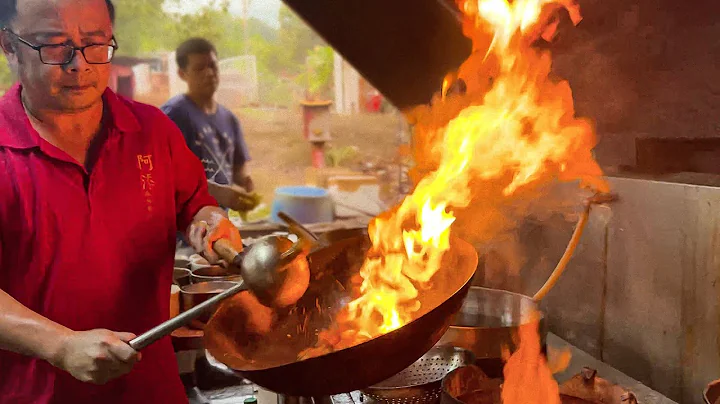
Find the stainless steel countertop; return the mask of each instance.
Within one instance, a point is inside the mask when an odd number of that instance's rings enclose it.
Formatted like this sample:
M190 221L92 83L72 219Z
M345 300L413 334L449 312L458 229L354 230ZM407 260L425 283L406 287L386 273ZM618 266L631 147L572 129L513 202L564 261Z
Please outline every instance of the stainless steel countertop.
M618 385L635 394L640 404L678 404L673 401L636 380L628 376L616 369L600 361L583 351L570 344L556 335L549 333L547 337L547 347L561 350L569 347L572 356L570 364L564 372L555 375L556 380L561 384L581 372L584 366L597 370L598 376Z

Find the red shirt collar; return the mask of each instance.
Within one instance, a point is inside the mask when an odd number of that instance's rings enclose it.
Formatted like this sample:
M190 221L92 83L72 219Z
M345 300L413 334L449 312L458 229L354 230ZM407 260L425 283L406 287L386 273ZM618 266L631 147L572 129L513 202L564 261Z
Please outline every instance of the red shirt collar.
M28 149L40 146L40 137L38 133L32 126L22 104L21 97L22 86L16 82L0 100L0 147L6 147L18 149ZM142 127L136 116L127 104L133 101L121 98L107 87L103 95L103 100L109 112L108 133L119 132L126 133L139 131Z

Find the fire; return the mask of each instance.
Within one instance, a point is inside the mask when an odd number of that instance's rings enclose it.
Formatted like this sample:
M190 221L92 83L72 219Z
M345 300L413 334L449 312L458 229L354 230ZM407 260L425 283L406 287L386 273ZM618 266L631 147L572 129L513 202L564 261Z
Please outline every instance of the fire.
M536 50L530 46L538 37L552 37L557 23L548 23L552 10L565 7L576 24L580 19L577 7L568 0L458 0L458 5L465 15L464 32L473 42L474 52L464 64L442 84L443 92L430 106L421 107L407 115L414 127L413 157L416 165L411 174L416 186L400 205L376 218L368 228L372 246L360 271L362 279L358 295L337 318L337 327L321 333L318 346L303 353L305 357L351 346L401 327L414 319L420 310L418 296L424 288L431 287L433 275L439 270L443 256L449 250L451 230L464 238L490 239L504 230L499 208L527 196L542 184L554 181L578 181L599 191L608 190L601 178L602 172L592 156L595 139L590 123L575 117L571 92L567 83L550 80L551 59L549 53ZM445 95L455 77L462 79L466 86L466 93Z
M501 395L503 404L529 404L533 403L544 404L560 404L561 402L558 383L554 380L552 372L541 352L541 346L538 331L539 321L533 321L520 326L518 331L519 345L517 350L511 355L504 368L504 381Z

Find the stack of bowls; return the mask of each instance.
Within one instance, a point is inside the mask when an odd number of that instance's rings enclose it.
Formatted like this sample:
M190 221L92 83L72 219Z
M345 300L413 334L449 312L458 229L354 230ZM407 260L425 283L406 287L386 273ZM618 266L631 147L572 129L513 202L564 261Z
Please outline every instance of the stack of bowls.
M187 261L187 268L177 267L178 261L176 259L176 267L174 273L173 282L180 287L180 310L185 311L190 309L210 298L217 295L230 288L242 279L239 273L233 271L223 266L217 265L212 265L200 255L195 254L189 257ZM215 310L209 310L198 318L190 323L190 327L200 329L204 328L205 323L206 323Z

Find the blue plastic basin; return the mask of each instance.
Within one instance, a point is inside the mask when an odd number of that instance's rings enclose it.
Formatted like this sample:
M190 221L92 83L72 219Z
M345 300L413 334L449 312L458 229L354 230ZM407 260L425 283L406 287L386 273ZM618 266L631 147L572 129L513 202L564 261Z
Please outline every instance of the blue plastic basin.
M334 218L334 205L332 199L327 190L321 188L305 186L290 186L286 187L281 187L276 189L271 212L271 220L278 223L284 223L278 216L278 212L284 212L302 224L308 224L326 222L331 222Z

